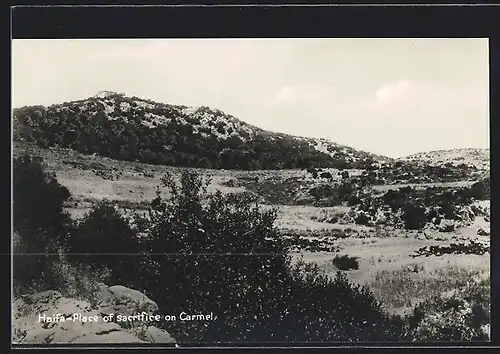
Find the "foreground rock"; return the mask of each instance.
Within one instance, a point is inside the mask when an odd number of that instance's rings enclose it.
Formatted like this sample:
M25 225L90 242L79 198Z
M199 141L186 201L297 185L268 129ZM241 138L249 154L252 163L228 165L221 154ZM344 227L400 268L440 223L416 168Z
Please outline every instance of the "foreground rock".
M158 307L156 303L138 291L121 286L108 287L103 284L99 284L97 294L96 305L92 307L89 302L63 297L60 292L51 290L16 298L13 304L13 342L21 344L92 343L151 343L172 344L176 342L167 331L154 327L155 322L147 319L131 321L118 321L116 316L131 316L143 313L152 316L158 314ZM103 319L112 312L113 320L107 322Z

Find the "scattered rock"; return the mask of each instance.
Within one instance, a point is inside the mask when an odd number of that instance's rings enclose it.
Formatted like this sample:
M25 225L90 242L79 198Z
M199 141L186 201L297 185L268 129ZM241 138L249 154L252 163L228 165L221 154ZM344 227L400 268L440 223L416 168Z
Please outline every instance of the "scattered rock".
M439 231L444 232L453 232L455 229L455 224L452 220L444 219L443 219L439 225L438 228Z
M480 227L477 233L480 236L488 236L490 235L490 231L489 230L487 231L481 228Z

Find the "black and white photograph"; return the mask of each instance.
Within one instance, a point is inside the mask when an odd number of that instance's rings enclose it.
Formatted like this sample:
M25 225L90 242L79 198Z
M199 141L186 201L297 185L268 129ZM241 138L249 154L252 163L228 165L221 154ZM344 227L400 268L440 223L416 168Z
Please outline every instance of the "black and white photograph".
M490 341L490 174L489 49L488 38L324 38L144 39L12 39L12 168L13 172L12 281L12 343L35 345L113 344L162 345L168 347L340 343L486 343Z

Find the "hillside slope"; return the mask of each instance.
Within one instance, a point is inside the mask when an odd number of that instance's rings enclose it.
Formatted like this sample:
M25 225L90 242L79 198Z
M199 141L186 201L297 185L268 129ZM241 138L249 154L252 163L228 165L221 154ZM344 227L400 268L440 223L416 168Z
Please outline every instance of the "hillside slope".
M236 169L246 170L321 167L350 168L365 168L391 159L360 151L322 139L304 138L266 131L246 123L217 109L205 107L190 107L159 103L153 101L111 92L103 92L91 98L48 106L32 106L13 109L14 141L34 142L41 147L63 147L89 154L93 153L116 159L185 167Z

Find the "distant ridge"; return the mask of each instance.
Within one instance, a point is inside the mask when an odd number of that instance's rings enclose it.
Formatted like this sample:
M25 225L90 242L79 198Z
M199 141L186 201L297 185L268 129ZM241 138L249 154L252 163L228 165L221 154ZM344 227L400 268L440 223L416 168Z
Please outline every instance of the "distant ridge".
M469 166L472 165L481 170L490 170L490 149L466 148L462 148L460 149L448 149L417 153L402 158L399 160L410 161L420 161L430 165L445 165L458 166L464 164Z

